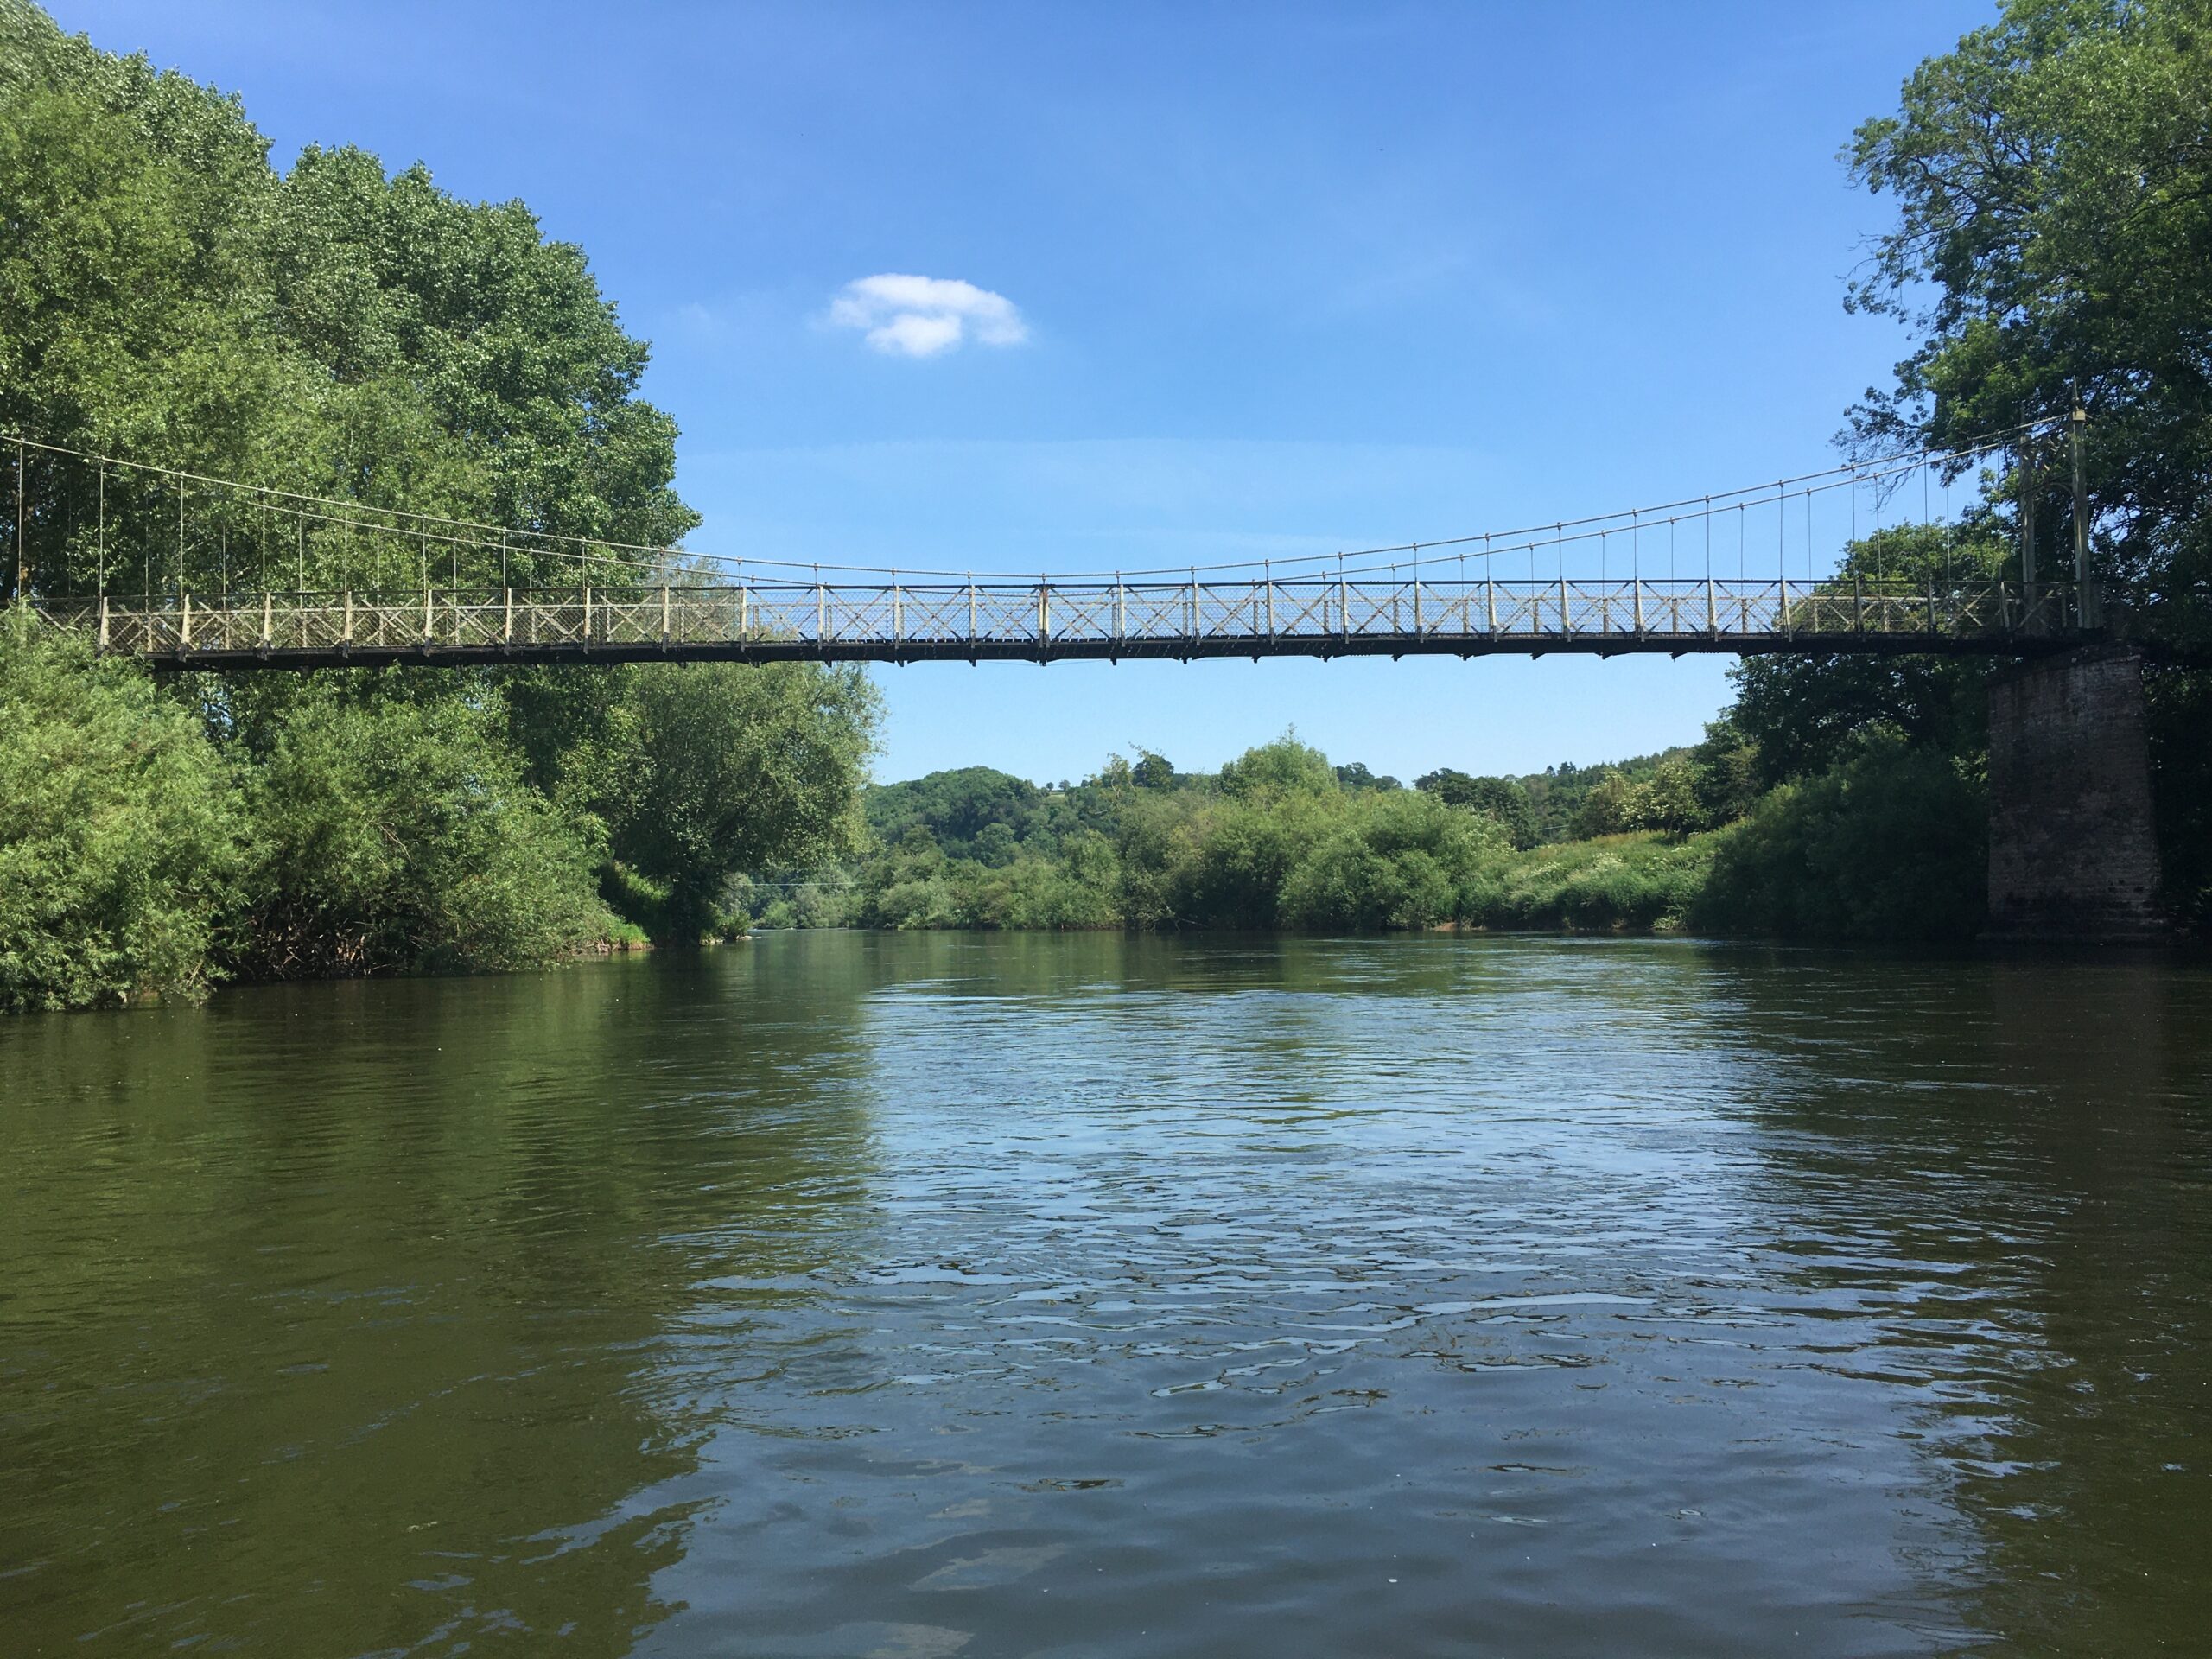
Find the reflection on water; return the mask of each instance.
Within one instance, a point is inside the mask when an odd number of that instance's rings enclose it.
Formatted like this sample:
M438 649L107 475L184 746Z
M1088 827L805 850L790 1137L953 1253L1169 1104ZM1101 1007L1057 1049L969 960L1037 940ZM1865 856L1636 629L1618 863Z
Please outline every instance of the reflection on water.
M2212 1611L2212 972L2178 963L1909 960L1654 942L1424 938L1323 943L814 935L527 979L240 989L205 1007L0 1025L0 1627L12 1652L855 1654L1834 1654L2188 1650Z

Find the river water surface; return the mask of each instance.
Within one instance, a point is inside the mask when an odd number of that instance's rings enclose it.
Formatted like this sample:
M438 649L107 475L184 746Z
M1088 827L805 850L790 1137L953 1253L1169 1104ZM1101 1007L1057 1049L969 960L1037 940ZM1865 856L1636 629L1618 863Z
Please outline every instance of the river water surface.
M512 978L238 988L200 1008L10 1020L0 1029L0 1643L5 1654L995 1656L2128 1654L2212 1651L2212 973L2177 962L1905 959L1658 942L1442 938L1315 943L822 934Z

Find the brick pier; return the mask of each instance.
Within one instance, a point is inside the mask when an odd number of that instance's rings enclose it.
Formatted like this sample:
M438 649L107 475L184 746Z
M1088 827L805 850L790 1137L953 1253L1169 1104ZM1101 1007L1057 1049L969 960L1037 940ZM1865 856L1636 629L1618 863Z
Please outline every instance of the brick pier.
M2152 823L2140 658L2126 645L2105 645L2024 664L1992 683L1990 699L1989 933L1997 938L2085 941L2154 940L2171 934L2159 902L2160 871Z

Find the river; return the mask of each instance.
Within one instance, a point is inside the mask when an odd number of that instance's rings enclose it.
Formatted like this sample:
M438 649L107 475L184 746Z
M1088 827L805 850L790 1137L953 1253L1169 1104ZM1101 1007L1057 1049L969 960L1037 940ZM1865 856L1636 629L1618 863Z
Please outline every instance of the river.
M2212 1621L2212 969L2145 958L1946 960L1655 941L1439 938L1323 941L809 934L509 978L237 988L194 1007L0 1023L0 1650L46 1654L1001 1656L2124 1654L2202 1651Z

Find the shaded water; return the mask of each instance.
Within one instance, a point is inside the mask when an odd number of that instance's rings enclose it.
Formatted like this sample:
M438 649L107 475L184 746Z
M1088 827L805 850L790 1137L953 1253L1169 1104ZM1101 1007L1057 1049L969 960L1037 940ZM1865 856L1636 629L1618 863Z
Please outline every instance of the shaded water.
M244 988L204 1007L0 1024L0 1652L661 1655L1821 1655L2205 1651L2212 1599L2212 972L2181 963L1904 961L1660 942L1423 938L1331 943L811 935L518 979Z

